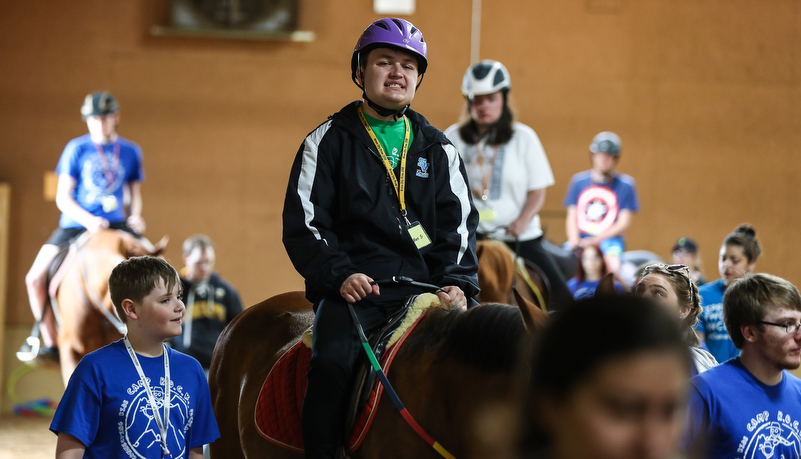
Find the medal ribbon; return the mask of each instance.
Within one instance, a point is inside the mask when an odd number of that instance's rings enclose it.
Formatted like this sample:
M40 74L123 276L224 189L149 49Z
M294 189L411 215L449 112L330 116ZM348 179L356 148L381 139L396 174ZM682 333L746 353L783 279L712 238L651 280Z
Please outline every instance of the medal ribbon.
M117 175L120 158L120 148L119 141L115 141L113 145L113 161L110 166L107 161L104 148L99 144L95 143L95 145L99 155L104 174L108 182L107 187L107 191L112 189Z
M409 146L411 127L408 119L404 114L403 118L405 127L404 139L401 154L399 161L400 175L400 181L396 176L385 152L373 130L366 119L361 106L357 110L360 119L367 132L374 144L391 180L400 204L401 214L404 218L407 226L412 226L407 217L405 202L406 168L406 162Z
M159 430L162 449L164 454L170 455L167 445L167 432L169 428L169 418L171 394L170 387L171 380L170 378L169 361L166 344L163 351L164 361L165 385L163 403L163 421L158 408L157 403L145 376L137 356L126 334L124 337L124 344L140 378L140 382L145 388L153 414L153 416Z

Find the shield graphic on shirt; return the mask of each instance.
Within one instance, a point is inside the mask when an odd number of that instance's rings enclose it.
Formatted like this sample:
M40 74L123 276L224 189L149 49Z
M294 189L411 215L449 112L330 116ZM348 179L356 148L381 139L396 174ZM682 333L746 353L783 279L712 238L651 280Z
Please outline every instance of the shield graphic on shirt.
M606 187L594 185L584 190L578 197L576 212L577 212L577 226L580 232L595 236L613 225L617 217L619 210L619 206L616 194L610 189Z

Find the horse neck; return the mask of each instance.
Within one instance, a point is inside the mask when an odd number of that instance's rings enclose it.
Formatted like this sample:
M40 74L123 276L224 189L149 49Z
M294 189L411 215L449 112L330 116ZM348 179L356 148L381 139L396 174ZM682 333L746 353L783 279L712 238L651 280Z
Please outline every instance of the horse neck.
M516 268L514 254L502 241L489 240L480 242L482 247L479 252L478 263L478 279L481 290L480 297L482 302L496 302L508 304L512 301L512 290Z
M108 309L113 309L108 296L108 277L115 266L128 257L123 253L121 239L117 231L106 230L94 234L80 251L75 268L80 270L80 275L87 288L91 288L100 295Z

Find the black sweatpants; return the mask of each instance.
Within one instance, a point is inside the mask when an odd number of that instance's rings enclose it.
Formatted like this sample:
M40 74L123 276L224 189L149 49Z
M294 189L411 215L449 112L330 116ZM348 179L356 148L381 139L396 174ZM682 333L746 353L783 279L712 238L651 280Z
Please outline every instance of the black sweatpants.
M341 297L326 299L318 305L315 315L312 356L307 377L308 383L302 409L302 420L305 454L306 459L332 459L343 440L346 406L353 377L354 368L359 352L364 352L345 300ZM421 292L417 289L384 287L379 296L371 295L352 305L367 335L385 323L393 313L403 306L408 296Z

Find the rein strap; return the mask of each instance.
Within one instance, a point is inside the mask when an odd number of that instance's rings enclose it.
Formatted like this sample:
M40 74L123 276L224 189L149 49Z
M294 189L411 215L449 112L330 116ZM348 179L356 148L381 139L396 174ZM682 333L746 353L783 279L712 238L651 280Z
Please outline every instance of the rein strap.
M352 304L348 303L349 311L356 327L363 347L367 356L381 383L390 397L393 403L407 423L412 429L443 457L447 459L455 459L455 457L449 452L438 442L432 437L419 425L408 411L392 387L388 379L371 349L363 329L353 308ZM408 278L398 277L393 276L392 281L398 283L407 283L411 285L419 285L423 283L418 283ZM428 286L430 284L422 284Z

